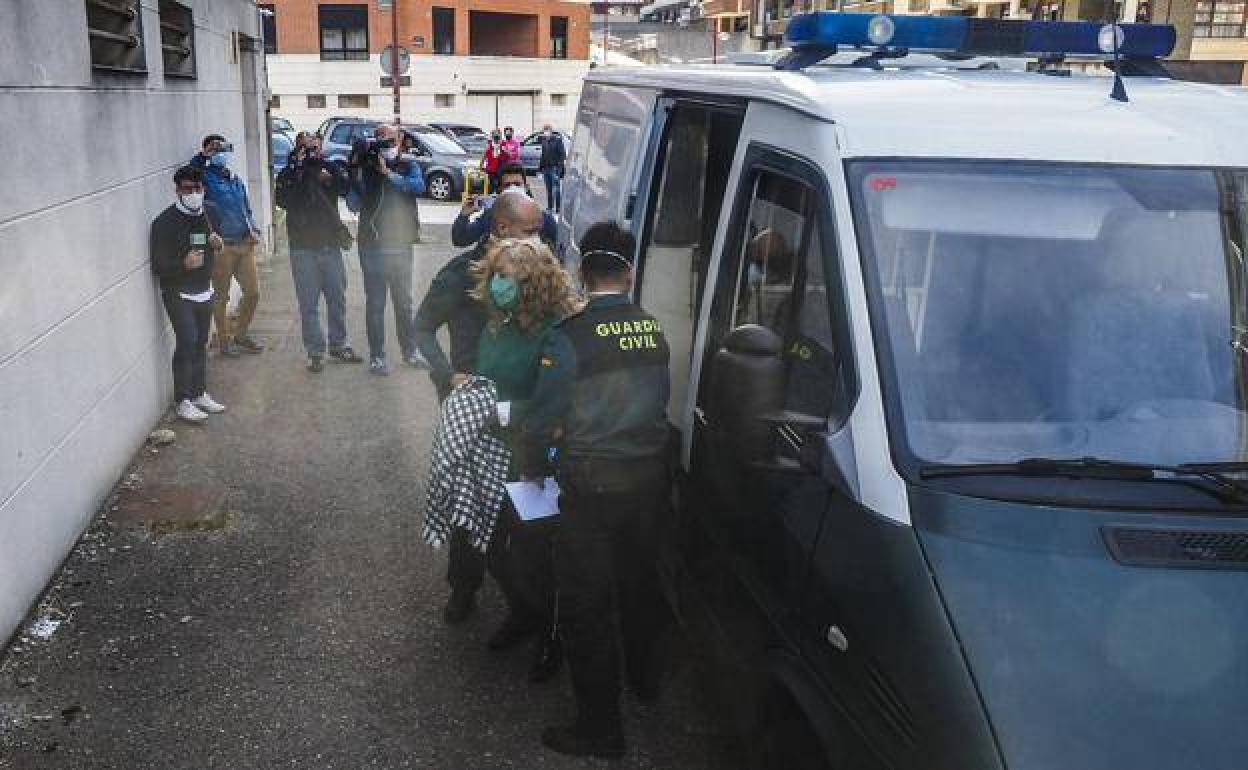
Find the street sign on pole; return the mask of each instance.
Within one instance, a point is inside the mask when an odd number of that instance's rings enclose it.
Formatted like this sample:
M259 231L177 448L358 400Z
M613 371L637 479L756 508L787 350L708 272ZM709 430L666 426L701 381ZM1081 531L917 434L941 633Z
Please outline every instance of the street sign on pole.
M387 45L383 49L379 57L379 63L382 73L389 76L395 74L394 70L393 53L393 46ZM411 53L405 48L400 46L398 50L398 74L403 75L409 73Z

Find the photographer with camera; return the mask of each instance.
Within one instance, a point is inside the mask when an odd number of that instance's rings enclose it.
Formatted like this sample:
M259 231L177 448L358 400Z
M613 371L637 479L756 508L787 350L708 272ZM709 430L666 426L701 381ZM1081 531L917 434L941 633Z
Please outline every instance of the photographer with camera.
M390 370L386 359L384 323L387 291L393 301L397 336L404 361L413 366L424 366L424 360L417 351L412 332L413 314L412 282L413 264L412 245L419 240L420 225L417 198L426 188L422 170L412 157L400 155L401 133L397 125L378 126L374 139L359 141L354 145L350 161L354 183L361 199L358 240L361 267L364 275L366 302L366 330L370 351L369 372L376 375L387 375Z
M292 273L300 312L303 342L308 356L308 369L315 373L321 372L326 351L326 337L319 318L320 297L324 294L328 324L328 355L335 360L351 363L363 361L349 345L345 319L347 276L342 252L351 248L353 238L339 216L338 199L350 190L350 176L342 165L326 161L321 155L320 138L316 134L300 132L286 166L276 179L276 205L285 209Z
M492 222L493 218L492 207L498 195L477 195L467 194L460 211L452 225L451 236L453 245L458 248L466 248L487 238L493 229ZM500 175L500 193L510 190L517 190L532 198L532 193L527 184L527 178L522 166L517 163L502 168ZM555 218L549 211L544 211L540 236L553 248L557 238L557 226Z

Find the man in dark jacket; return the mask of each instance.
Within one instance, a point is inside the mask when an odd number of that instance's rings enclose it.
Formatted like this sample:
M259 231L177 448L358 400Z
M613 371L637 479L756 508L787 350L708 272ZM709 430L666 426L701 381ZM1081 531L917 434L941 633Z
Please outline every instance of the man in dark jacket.
M215 207L220 224L219 233L225 244L214 265L213 285L216 296L214 314L221 354L227 357L237 357L241 351L258 354L264 349L247 334L259 300L259 288L255 249L260 240L261 232L254 217L245 183L229 169L233 158L233 145L218 133L204 137L200 153L193 157L190 164L203 169L206 200ZM233 324L226 318L232 280L238 281L242 294Z
M338 199L349 191L350 179L346 169L321 157L319 136L301 132L285 167L276 179L276 205L285 209L292 273L300 311L303 343L309 359L308 370L319 374L323 369L323 358L326 352L326 337L319 318L320 296L324 294L328 320L328 354L336 360L353 363L362 361L349 344L345 321L347 276L341 248L349 247L350 234L339 217Z
M658 697L662 636L668 617L660 590L657 565L659 521L667 506L669 483L667 453L670 432L665 415L670 392L669 349L658 321L630 301L635 243L633 236L612 222L591 226L580 242L582 279L590 299L584 311L558 324L544 343L541 370L521 439L521 474L534 479L547 475L547 447L556 447L560 519L555 541L555 571L559 594L559 620L579 715L574 724L546 729L541 738L546 747L564 754L617 758L625 751L620 712L621 648L629 687L639 699L649 701ZM622 644L617 646L613 608L617 606Z
M465 200L458 215L452 225L451 236L453 245L459 248L466 248L489 237L492 232L492 206L498 196L488 196L483 199L479 197L470 197ZM532 197L523 166L515 163L503 169L500 174L500 193L513 189L521 191ZM553 247L557 238L557 226L554 216L546 210L542 215L541 237Z
M162 300L175 334L175 348L172 360L172 369L177 417L187 422L200 423L210 414L222 412L226 408L215 401L205 390L206 351L212 318L214 289L212 280L215 258L224 245L209 218L208 204L204 201L203 173L199 168L188 166L179 169L174 176L176 200L156 218L150 228L150 258L153 271L159 279Z
M351 162L362 201L358 232L358 244L366 298L366 329L370 351L370 373L386 376L390 370L386 357L384 322L387 292L393 302L397 338L404 361L412 366L423 366L412 335L412 301L413 244L418 242L420 229L417 196L425 192L425 183L421 169L414 159L400 156L399 128L388 124L377 127L374 141L362 140L353 148Z
M550 124L546 124L543 129L542 135L539 139L541 154L539 162L539 169L546 189L547 199L547 209L557 213L561 206L561 182L565 172L566 156L566 148L562 137L554 133Z
M469 294L477 285L471 271L474 263L483 256L486 243L483 239L472 249L451 259L435 276L415 316L414 327L415 342L430 367L430 375L440 399L444 399L454 387L465 381L475 369L478 344L487 319L485 307ZM476 594L483 581L487 560L471 545L471 539L461 530L456 530L450 538L448 576L452 594L443 612L447 623L458 623L468 618L475 608ZM536 234L541 228L541 208L528 197L517 190L500 195L494 209L493 234L498 237L528 237ZM450 342L449 359L436 338L437 331L444 325L448 327Z

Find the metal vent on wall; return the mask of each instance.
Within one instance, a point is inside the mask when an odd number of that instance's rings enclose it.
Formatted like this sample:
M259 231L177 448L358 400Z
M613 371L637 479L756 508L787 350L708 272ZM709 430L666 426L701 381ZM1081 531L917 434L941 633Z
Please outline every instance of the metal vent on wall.
M143 40L142 11L137 0L85 0L91 67L98 69L137 73L146 72L146 63Z
M1221 569L1248 569L1248 532L1209 531L1123 527L1113 526L1102 529L1106 543L1115 560L1123 564L1137 566Z

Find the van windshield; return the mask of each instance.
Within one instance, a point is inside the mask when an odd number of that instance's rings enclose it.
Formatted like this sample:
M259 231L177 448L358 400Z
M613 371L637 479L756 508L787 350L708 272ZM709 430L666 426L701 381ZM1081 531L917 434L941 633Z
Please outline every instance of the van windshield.
M883 380L890 393L893 443L921 463L1009 463L1032 457L1092 457L1143 463L1235 462L1248 459L1248 401L1244 365L1246 309L1243 235L1248 215L1248 172L1158 168L918 161L851 165L858 229L867 261Z

